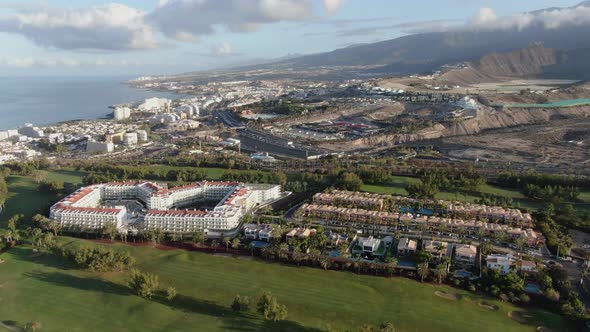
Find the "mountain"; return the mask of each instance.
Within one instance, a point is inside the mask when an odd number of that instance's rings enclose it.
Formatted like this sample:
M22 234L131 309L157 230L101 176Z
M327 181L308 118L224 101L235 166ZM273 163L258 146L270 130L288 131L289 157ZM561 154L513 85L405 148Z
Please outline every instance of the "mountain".
M396 75L404 75L420 72L428 72L438 69L441 65L469 61L476 61L489 54L506 53L527 48L530 44L541 43L548 49L561 50L590 49L590 38L586 38L590 33L590 25L564 25L554 28L547 28L538 22L521 29L516 28L491 31L461 30L416 34L376 43L356 45L324 53L308 55L274 63L272 67L279 68L307 69L311 67L367 67L366 72ZM590 7L590 0L573 7ZM550 8L531 13L539 13L559 8Z

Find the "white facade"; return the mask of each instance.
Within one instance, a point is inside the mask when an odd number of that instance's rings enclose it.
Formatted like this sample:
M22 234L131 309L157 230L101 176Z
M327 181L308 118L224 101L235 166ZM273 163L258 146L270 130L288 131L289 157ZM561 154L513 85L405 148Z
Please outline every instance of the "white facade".
M170 189L151 182L106 183L87 187L80 190L54 205L51 209L50 217L67 227L78 226L98 228L109 222L115 222L120 227L124 224L126 212L125 208L104 208L100 206L103 201L136 200L146 205L148 209L138 226L143 230L160 229L165 232L180 233L187 233L206 230L219 231L227 231L235 229L244 215L258 204L263 204L279 198L281 194L280 186L262 186L258 185L254 188L235 182L213 182L203 181L193 184ZM213 201L220 201L212 210L185 210L177 209L203 201Z
M153 112L168 112L170 108L171 100L163 98L149 98L144 101L138 108L140 111Z
M138 130L137 132L136 130L137 136L139 141L144 142L148 141L148 134L146 130Z
M486 264L489 269L497 270L503 275L507 274L512 271L515 262L514 258L510 255L497 255L493 254L486 257Z
M123 120L130 118L131 114L131 109L128 107L117 107L113 112L113 118L118 121Z
M114 151L114 144L110 142L100 142L88 141L87 144L86 151L90 153L110 153Z
M39 138L44 137L44 131L40 129L31 125L27 125L23 127L18 129L18 133L25 136L33 138Z
M137 133L126 133L123 140L124 144L128 146L137 145L138 141L138 137Z

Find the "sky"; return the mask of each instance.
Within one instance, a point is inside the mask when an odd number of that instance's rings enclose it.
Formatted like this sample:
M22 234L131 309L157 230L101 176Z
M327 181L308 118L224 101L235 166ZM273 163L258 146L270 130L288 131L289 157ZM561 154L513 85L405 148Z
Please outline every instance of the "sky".
M578 4L581 0L295 0L47 0L0 0L0 76L73 75L158 75L221 68L283 57L288 55L318 53L361 43L367 43L390 39L413 33L459 29L496 29L523 28L531 24L542 24L548 29L564 24L580 24L590 22L590 8L550 10L543 13L523 14L535 10L554 7L567 8Z

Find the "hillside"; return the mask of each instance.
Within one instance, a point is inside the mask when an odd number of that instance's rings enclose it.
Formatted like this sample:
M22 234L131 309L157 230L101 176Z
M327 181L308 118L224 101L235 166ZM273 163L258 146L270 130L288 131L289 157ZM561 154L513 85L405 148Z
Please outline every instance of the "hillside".
M466 85L487 82L491 82L500 80L504 78L513 78L517 77L524 78L539 76L543 74L546 67L557 65L558 61L558 52L554 49L547 48L539 42L526 48L506 53L493 53L483 56L480 60L468 63L468 68L452 70L438 77L438 81L454 85ZM559 60L566 63L568 58L563 58Z

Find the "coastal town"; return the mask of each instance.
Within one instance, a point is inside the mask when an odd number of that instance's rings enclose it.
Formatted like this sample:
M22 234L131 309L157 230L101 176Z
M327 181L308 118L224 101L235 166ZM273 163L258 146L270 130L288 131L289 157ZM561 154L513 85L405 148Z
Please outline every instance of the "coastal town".
M104 331L307 332L551 332L590 331L590 41L590 1L554 0L541 9L538 1L432 1L417 2L322 0L205 0L115 1L95 0L72 3L59 1L0 4L0 36L4 50L0 63L0 330L12 332Z

